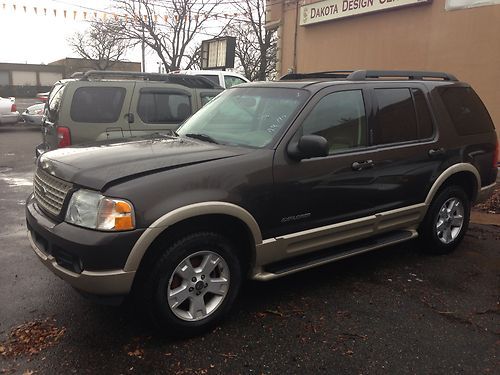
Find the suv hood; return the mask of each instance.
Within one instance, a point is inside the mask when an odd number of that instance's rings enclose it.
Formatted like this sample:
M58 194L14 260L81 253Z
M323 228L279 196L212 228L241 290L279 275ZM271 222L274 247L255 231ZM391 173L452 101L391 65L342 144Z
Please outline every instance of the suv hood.
M245 149L218 145L187 138L159 136L124 141L123 140L94 143L90 145L83 145L55 150L44 154L38 159L38 167L51 174L66 181L97 190L101 190L107 185L114 181L140 174L152 173L156 171L172 169L188 165L196 164L224 158L234 157L249 151Z

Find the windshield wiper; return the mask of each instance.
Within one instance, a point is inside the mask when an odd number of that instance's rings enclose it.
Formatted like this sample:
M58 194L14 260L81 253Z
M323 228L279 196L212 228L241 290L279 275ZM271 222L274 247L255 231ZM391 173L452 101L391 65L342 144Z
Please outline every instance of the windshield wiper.
M210 136L206 134L198 133L186 133L185 136L197 139L204 141L206 141L211 143L218 144L218 142Z

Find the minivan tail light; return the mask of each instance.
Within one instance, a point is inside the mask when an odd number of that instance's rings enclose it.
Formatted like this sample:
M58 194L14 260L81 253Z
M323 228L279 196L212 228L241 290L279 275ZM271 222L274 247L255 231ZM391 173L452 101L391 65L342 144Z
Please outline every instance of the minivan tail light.
M71 137L69 128L59 126L61 127L57 127L57 129L58 147L61 148L67 147L71 145Z
M11 112L15 112L17 111L17 107L15 103L14 102L11 106Z

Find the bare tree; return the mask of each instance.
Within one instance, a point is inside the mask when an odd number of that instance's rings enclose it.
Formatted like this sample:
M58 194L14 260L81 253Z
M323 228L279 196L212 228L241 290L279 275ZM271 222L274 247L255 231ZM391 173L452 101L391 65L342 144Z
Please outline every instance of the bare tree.
M275 77L276 70L277 35L275 30L270 30L265 28L265 0L244 0L239 2L235 2L234 6L243 14L243 18L239 17L228 27L227 32L228 35L236 36L237 40L236 47L236 57L243 70L246 77L251 80L264 80Z
M69 44L77 54L84 58L91 60L96 69L101 70L112 68L115 63L120 60L131 46L131 42L123 36L124 24L116 20L110 19L104 20L96 20L92 21L88 30L84 32L78 32L68 39Z
M189 69L195 65L198 55L194 41L203 30L208 18L223 0L114 0L115 7L128 16L128 20L125 35L138 43L144 42L146 46L155 51L168 72L181 68Z

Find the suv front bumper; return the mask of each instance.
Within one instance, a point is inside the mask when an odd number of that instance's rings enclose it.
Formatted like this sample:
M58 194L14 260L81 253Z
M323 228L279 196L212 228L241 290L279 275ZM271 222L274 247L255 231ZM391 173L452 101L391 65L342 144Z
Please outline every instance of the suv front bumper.
M99 296L121 296L130 293L136 271L125 271L119 267L109 268L110 264L121 263L123 267L127 257L143 230L138 230L127 232L100 232L74 226L64 222L56 223L42 213L31 194L26 203L26 215L29 241L35 253L47 268L78 290L87 294ZM99 269L96 261L100 256L103 260L103 270ZM86 269L86 263L92 264L92 269Z

